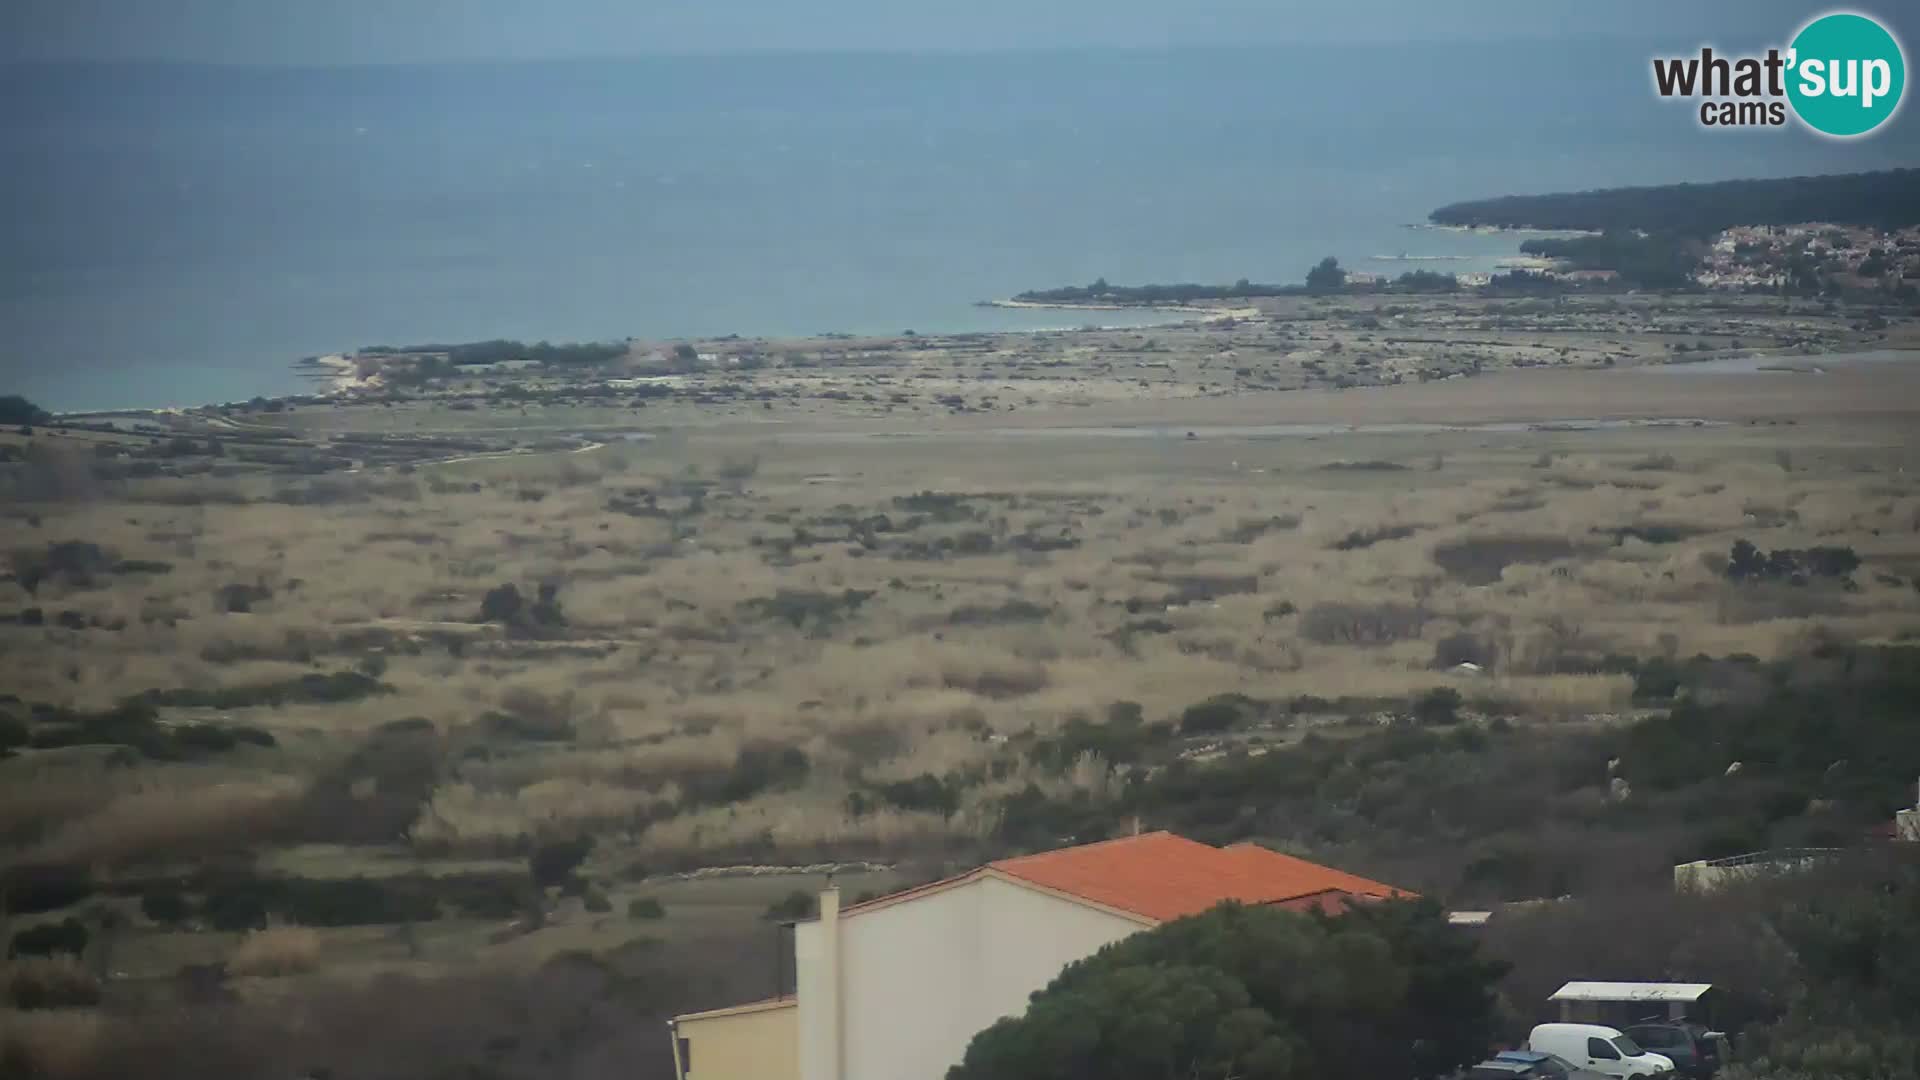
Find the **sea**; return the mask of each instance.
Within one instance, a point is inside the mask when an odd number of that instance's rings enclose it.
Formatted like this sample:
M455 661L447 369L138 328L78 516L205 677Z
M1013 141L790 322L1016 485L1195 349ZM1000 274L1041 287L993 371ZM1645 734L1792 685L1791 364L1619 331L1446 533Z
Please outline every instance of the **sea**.
M1648 57L1697 44L1614 41L980 53L763 53L490 64L314 68L59 64L0 67L0 388L56 410L184 406L306 391L293 361L361 346L506 338L549 341L994 330L1151 322L1156 313L1018 311L974 306L1027 289L1091 282L1296 282L1323 255L1368 273L1486 268L1516 252L1517 238L1408 228L1444 202L1504 194L1920 165L1912 108L1873 138L1841 143L1796 130L1705 131L1686 106L1653 96Z

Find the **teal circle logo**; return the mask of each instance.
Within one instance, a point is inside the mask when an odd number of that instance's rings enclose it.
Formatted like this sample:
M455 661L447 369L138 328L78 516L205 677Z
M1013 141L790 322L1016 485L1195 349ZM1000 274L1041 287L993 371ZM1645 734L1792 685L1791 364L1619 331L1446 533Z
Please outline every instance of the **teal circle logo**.
M1898 40L1875 19L1844 11L1819 17L1802 28L1790 44L1787 95L1797 116L1812 129L1829 136L1845 138L1866 134L1882 125L1897 112L1904 92L1905 58Z

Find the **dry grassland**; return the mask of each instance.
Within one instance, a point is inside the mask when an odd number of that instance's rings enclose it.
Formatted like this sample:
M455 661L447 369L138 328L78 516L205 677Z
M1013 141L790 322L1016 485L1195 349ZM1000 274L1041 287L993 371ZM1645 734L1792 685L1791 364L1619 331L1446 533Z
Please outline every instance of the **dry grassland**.
M676 883L662 874L712 864L872 859L938 868L992 851L1011 797L1029 791L1101 804L1121 777L1092 751L1056 768L1024 750L1073 721L1134 709L1154 723L1222 694L1306 702L1291 723L1240 735L1267 750L1316 731L1368 728L1438 685L1460 690L1471 712L1520 724L1604 724L1634 712L1621 658L1792 654L1823 640L1898 641L1920 634L1920 459L1910 441L1914 378L1532 372L1379 390L1256 394L1001 415L844 416L649 424L648 439L618 439L605 412L549 406L495 420L568 441L567 449L312 477L276 471L173 477L14 502L4 538L16 572L0 588L4 713L37 734L143 700L169 737L258 733L216 750L152 755L78 744L0 759L0 867L76 867L130 891L93 902L121 914L117 967L162 985L183 965L225 962L246 995L284 993L330 974L428 973L477 958L523 966L640 937L731 941L798 878ZM198 924L160 925L141 912L138 881L213 866L330 880L524 871L529 851L586 834L591 892L550 899L537 934L499 914L372 928L279 926L244 937ZM1863 560L1851 583L1736 585L1724 571L1739 539L1765 550L1850 546ZM52 1054L84 1054L96 1015L0 1013L17 1037ZM432 428L430 408L302 410L297 426ZM24 573L65 540L98 545L108 561L85 572ZM1564 425L1569 418L1663 416L1712 422L1612 429ZM647 898L666 898L664 924L627 912ZM503 616L488 594L511 583L520 605ZM1219 738L1193 738L1193 757L1223 753Z

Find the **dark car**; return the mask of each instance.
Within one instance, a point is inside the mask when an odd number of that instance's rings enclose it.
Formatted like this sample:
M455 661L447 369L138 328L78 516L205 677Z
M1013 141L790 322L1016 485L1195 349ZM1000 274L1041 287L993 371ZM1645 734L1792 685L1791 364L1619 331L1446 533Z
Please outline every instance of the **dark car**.
M1553 1054L1527 1050L1510 1050L1501 1052L1494 1057L1475 1066L1464 1074L1467 1080L1607 1080L1603 1075L1580 1068Z
M1649 1020L1621 1028L1624 1032L1649 1051L1667 1056L1674 1061L1675 1072L1683 1076L1702 1078L1713 1076L1730 1058L1730 1049L1724 1034L1714 1031L1697 1022L1685 1020Z

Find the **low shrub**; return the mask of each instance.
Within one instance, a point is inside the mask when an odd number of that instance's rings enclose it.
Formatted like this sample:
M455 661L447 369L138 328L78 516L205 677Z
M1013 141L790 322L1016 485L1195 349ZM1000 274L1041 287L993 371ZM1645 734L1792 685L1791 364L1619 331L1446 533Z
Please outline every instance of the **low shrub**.
M874 591L849 589L837 594L810 590L779 589L772 597L755 598L740 604L741 612L756 618L786 621L797 629L809 624L817 628L835 623L857 611L861 605L874 595Z
M1374 459L1375 460L1341 461L1330 462L1320 467L1326 471L1406 471L1408 466L1391 461Z
M782 898L773 902L763 914L763 918L770 921L796 921L811 918L817 914L817 899L815 895L804 890L794 890Z
M242 877L237 879L208 881L200 915L213 928L229 931L263 928L274 917L309 927L388 925L437 919L440 910L431 880L419 877L355 878Z
M257 930L246 935L228 960L228 970L234 975L264 977L280 977L308 972L318 967L321 953L320 936L309 928L292 926Z
M1573 543L1561 537L1484 537L1468 539L1436 546L1432 553L1434 562L1458 580L1471 585L1485 585L1499 582L1507 565L1544 563L1572 556L1580 551Z
M666 913L663 904L655 897L640 897L630 901L627 909L628 917L635 920L652 920L664 918Z
M284 680L207 690L184 689L148 691L135 697L130 703L138 705L231 710L257 706L281 706L291 704L342 704L393 691L390 687L358 671L339 671L330 673L311 673Z
M65 954L20 956L7 965L5 976L7 999L14 1009L29 1010L89 1007L98 1004L101 998L100 983L75 955Z
M958 809L962 785L954 778L939 778L927 772L913 778L876 785L870 789L880 801L902 810L938 813L944 818L949 817Z
M193 909L188 899L176 890L153 890L143 894L139 902L142 915L152 922L164 925L174 925L184 922L192 915Z
M27 746L31 739L31 729L24 721L12 716L0 715L0 755L15 749Z
M78 956L86 951L90 935L85 926L76 918L68 917L60 922L44 924L16 932L9 942L8 957L37 956L50 956L56 953L66 953Z
M1180 714L1179 729L1183 734L1195 734L1223 732L1241 724L1255 705L1243 694L1229 693L1218 695L1188 707Z
M1419 531L1419 526L1381 526L1370 529L1353 531L1331 545L1332 550L1344 551L1361 550L1382 542L1406 538Z
M725 771L689 777L682 784L685 799L689 805L710 805L742 802L762 792L794 787L804 782L812 768L807 754L797 747L755 742L743 747L737 753L732 768Z
M439 916L435 899L403 879L354 878L345 879L287 879L275 881L268 902L270 910L302 926L319 927L393 924L416 921L431 921Z
M494 874L462 874L435 878L432 883L441 902L463 915L474 918L505 919L516 917L528 909L530 901L528 881L523 877Z
M1289 600L1283 600L1263 610L1263 622L1270 623L1297 613L1298 609L1296 604Z
M1245 544L1273 532L1287 531L1297 528L1301 522L1299 515L1277 515L1262 519L1241 519L1221 537L1225 542Z
M1017 622L1045 620L1050 614L1050 608L1015 598L993 607L979 606L962 606L951 611L947 617L947 622L954 626L989 625Z
M13 867L0 877L0 910L12 915L37 914L59 910L84 900L95 892L96 886L87 870L69 866L28 866Z
M227 613L250 613L255 605L270 599L272 595L271 590L263 585L251 585L243 583L231 583L221 587L215 594L215 611Z
M1726 569L1726 577L1739 582L1783 581L1794 584L1802 584L1814 577L1845 578L1861 565L1861 559L1851 547L1815 547L1802 550L1778 549L1766 554L1744 538L1732 545Z
M1310 607L1301 617L1300 632L1305 638L1320 644L1361 645L1379 645L1418 637L1428 618L1424 610L1411 606L1391 603L1364 605L1335 602L1322 602Z
M1680 525L1644 523L1604 530L1595 530L1612 536L1616 544L1632 539L1645 543L1656 545L1678 543L1709 530Z
M1429 690L1415 698L1411 705L1412 716L1416 722L1425 725L1448 725L1458 721L1458 711L1463 701L1458 691L1449 687L1440 687Z
M529 874L536 887L543 888L564 885L584 861L591 849L593 842L591 837L583 836L569 839L550 841L538 845L528 856Z
M1083 716L1072 716L1053 736L1037 741L1028 752L1029 758L1042 767L1056 773L1064 772L1089 754L1117 767L1142 761L1155 747L1165 744L1173 735L1172 726L1165 724L1147 724L1139 703L1122 701L1110 704L1104 722L1094 722Z
M558 586L552 582L538 585L535 598L529 602L514 583L505 583L488 591L483 597L478 622L497 623L522 634L533 635L550 632L564 626L566 622L557 594Z
M39 550L25 549L15 551L10 559L17 583L30 594L35 594L42 583L56 579L76 588L88 588L98 584L100 578L111 575L119 561L112 553L96 544L77 540L48 542Z

